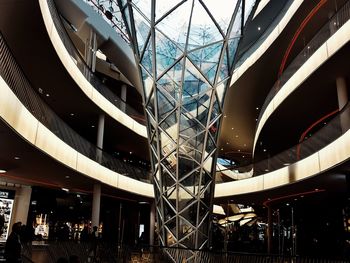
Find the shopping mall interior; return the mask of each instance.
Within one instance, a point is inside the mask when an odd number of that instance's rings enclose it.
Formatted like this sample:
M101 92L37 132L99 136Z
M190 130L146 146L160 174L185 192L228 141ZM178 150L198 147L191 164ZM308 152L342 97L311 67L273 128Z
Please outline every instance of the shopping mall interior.
M220 1L202 0L0 0L0 261L4 261L3 250L14 223L22 222L23 262L55 262L60 255L69 256L69 245L81 258L81 262L93 262L82 244L97 225L96 238L108 249L110 258L95 262L234 262L245 257L245 262L330 262L348 262L350 258L350 110L349 104L350 68L350 3L346 0L235 0Z

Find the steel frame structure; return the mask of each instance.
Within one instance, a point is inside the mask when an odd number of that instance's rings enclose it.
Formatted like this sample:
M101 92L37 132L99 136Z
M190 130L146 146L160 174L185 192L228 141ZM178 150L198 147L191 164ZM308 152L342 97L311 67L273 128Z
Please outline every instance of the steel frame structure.
M243 31L243 27L256 1L235 0L225 1L226 6L215 4L210 0L180 0L176 1L136 0L117 0L139 67L140 78L143 82L143 97L146 116L152 166L159 237L161 245L188 249L188 262L196 261L197 254L196 250L209 246L209 239L215 180L217 141L222 115L223 102L226 89L230 82L236 50ZM177 262L177 255L169 253L173 260Z

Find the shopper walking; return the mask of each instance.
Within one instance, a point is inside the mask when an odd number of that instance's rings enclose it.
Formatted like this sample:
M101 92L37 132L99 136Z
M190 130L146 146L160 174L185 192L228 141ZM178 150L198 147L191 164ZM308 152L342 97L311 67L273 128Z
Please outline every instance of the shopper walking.
M5 254L6 262L13 263L18 263L22 262L21 258L21 254L22 246L20 238L21 226L21 222L16 222L12 227L12 231L8 238L6 242L5 249Z

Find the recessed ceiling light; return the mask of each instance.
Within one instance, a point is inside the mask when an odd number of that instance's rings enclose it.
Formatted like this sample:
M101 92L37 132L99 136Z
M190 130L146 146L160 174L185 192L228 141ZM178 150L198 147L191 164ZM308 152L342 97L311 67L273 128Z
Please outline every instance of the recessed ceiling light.
M259 107L256 107L256 110L259 110Z
M132 154L131 150L129 153Z
M74 116L74 113L70 113L70 116Z
M225 118L228 116L224 115L224 119Z
M237 135L234 137L238 138L240 136Z
M289 206L289 203L286 203L286 206Z
M92 125L90 126L93 128L96 126Z
M68 179L71 177L68 175L66 175L65 178Z
M263 152L266 152L268 150L264 149L263 148Z
M244 154L242 157L243 158L245 158Z
M265 169L265 172L268 172L269 170L270 169Z
M256 121L258 121L257 117L255 120Z
M282 165L287 166L291 165L289 164L291 163L285 163Z
M46 92L46 97L49 97L51 95L47 93Z
M223 151L223 148L221 148L221 151Z
M65 188L60 188L64 191L69 192L69 189Z
M13 158L16 160L20 160L20 157L16 156Z
M246 144L244 144L244 147L246 147Z
M316 188L315 191L319 191L320 190Z
M230 128L233 130L234 130L234 127Z
M0 173L6 173L7 171L3 169L0 169Z
M240 152L240 149L236 150L239 152Z
M226 142L227 146L229 143L230 142Z
M261 27L258 27L259 32L261 29Z

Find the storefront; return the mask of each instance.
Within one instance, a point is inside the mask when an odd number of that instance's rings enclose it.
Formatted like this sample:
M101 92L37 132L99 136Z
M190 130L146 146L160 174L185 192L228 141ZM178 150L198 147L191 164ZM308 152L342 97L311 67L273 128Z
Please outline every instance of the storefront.
M0 189L0 242L5 242L8 236L10 231L9 228L11 221L11 217L13 210L14 199L15 195L15 191Z

